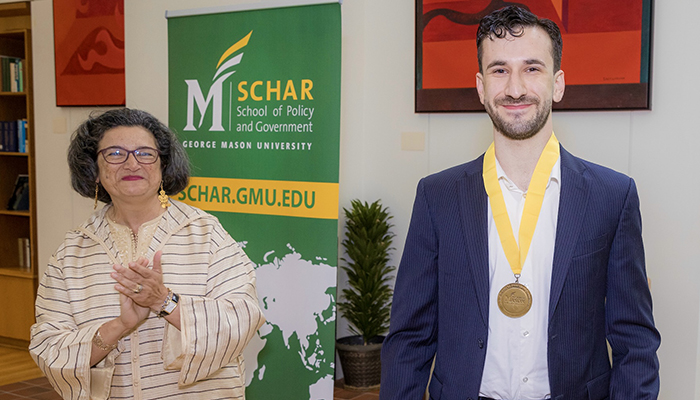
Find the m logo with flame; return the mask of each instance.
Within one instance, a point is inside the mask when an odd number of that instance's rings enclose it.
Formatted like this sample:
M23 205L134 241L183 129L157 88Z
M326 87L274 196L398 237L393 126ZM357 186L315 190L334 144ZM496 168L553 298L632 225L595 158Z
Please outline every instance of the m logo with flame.
M198 80L185 80L188 88L187 99L187 121L184 131L195 131L202 126L206 112L211 104L212 110L212 124L208 131L224 131L222 124L222 110L223 104L222 100L223 86L223 82L229 77L237 71L229 70L240 63L244 53L239 51L247 45L252 34L252 30L246 36L230 47L223 53L218 62L206 99L202 91ZM194 122L195 116L195 103L200 115L199 121L195 128Z

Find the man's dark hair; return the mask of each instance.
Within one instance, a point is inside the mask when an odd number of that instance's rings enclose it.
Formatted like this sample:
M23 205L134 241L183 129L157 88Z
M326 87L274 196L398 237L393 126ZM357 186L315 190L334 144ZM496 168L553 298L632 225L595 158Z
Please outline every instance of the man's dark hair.
M178 193L187 187L190 173L189 159L184 148L172 130L159 121L156 117L144 111L135 109L123 108L110 110L98 115L93 114L77 128L72 137L68 152L68 163L70 168L72 188L85 197L92 198L95 194L95 183L98 177L97 151L99 143L107 131L111 129L124 126L129 127L134 126L141 127L148 131L154 136L160 156L163 185L164 191L171 196ZM98 199L103 202L110 203L111 197L100 183L98 189Z
M477 33L477 43L479 71L482 72L483 41L487 38L491 39L496 38L504 38L508 35L515 37L523 36L524 28L531 27L538 27L544 30L549 36L552 42L552 56L554 63L554 73L561 69L562 48L563 46L560 29L554 22L548 19L538 17L528 10L515 6L509 6L493 12L487 15L481 20Z

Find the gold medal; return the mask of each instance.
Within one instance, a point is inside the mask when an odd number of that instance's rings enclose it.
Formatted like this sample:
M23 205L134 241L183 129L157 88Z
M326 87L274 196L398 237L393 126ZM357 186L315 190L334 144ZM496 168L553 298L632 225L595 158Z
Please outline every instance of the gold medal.
M518 233L520 241L516 242L498 178L494 143L490 146L484 156L483 163L483 179L485 188L488 195L493 217L503 250L517 282L502 287L497 299L499 308L504 315L513 318L520 318L529 311L532 305L532 295L526 287L518 282L524 264L532 241L544 198L547 184L553 167L559 158L559 144L553 132L540 156L529 184Z
M529 290L523 285L516 282L504 286L500 291L497 299L499 308L504 315L513 318L517 318L521 317L527 313L531 307L532 303L532 296Z

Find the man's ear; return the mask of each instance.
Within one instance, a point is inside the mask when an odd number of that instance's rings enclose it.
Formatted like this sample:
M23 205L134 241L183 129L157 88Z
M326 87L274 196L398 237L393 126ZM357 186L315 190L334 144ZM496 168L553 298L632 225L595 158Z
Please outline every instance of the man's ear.
M476 86L479 97L481 103L484 104L484 92L483 79L483 75L479 71L476 75Z
M560 70L555 73L554 79L553 98L553 102L560 102L563 97L565 90L565 78L563 70Z

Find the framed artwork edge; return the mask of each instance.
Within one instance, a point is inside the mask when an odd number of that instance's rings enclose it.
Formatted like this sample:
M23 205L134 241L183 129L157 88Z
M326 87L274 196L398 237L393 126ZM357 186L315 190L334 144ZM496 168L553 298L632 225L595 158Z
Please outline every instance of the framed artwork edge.
M566 85L565 94L561 102L553 104L553 111L613 111L652 110L652 88L653 22L654 0L641 0L642 4L642 48L641 55L640 76L646 75L647 81L638 83L581 85ZM415 56L414 69L415 85L414 108L415 113L464 113L485 112L484 107L480 102L475 88L426 89L422 89L423 27L423 0L415 0Z

